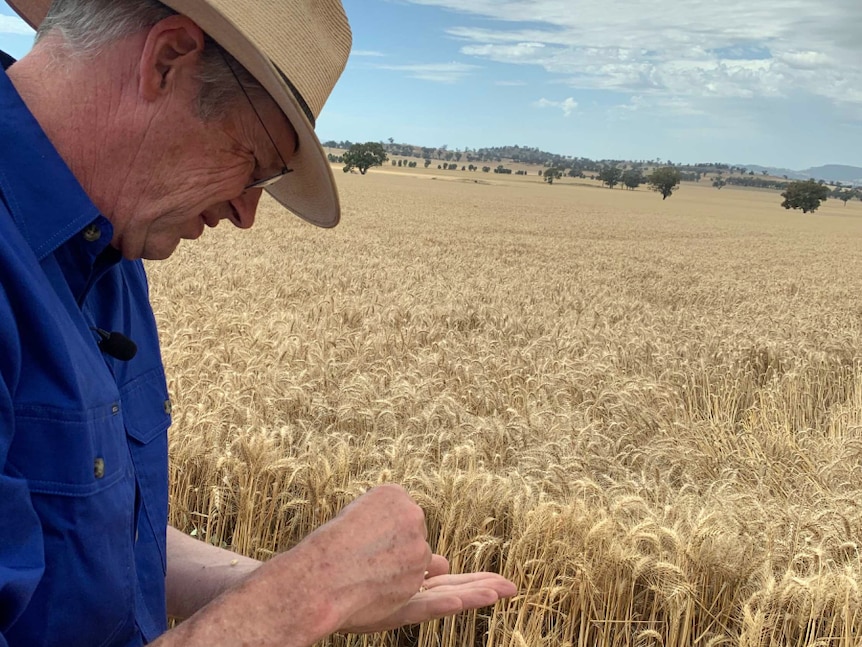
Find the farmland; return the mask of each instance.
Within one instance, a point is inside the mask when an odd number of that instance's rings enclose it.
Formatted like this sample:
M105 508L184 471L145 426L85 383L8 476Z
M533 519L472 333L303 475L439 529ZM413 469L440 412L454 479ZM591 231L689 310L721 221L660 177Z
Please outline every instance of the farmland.
M171 440L171 520L179 529L263 560L288 548L368 487L381 482L401 482L426 511L432 548L448 557L454 570L499 571L519 585L519 596L486 609L381 637L334 636L326 645L522 646L609 645L855 645L862 632L862 338L862 203L829 201L814 215L780 209L778 193L687 185L666 201L646 190L625 191L563 181L550 187L535 177L381 169L362 176L337 172L344 212L341 226L320 231L264 201L250 232L222 226L148 269L174 406Z

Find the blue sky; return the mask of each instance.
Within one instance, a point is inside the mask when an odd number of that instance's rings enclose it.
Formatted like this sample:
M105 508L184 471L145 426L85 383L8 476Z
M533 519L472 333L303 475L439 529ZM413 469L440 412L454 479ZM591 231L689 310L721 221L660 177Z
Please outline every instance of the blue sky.
M671 160L675 162L713 161L758 164L800 169L827 163L862 165L862 0L370 0L342 0L354 32L354 49L344 74L317 123L320 139L381 140L454 148L520 144L562 154L598 158ZM0 0L0 47L19 57L27 51L31 39L6 4Z

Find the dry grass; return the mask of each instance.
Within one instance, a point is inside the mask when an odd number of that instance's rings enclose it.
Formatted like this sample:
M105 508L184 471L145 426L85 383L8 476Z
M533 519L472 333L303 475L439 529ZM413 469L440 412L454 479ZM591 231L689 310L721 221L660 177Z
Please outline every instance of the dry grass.
M382 637L335 637L326 645L519 646L856 645L862 632L862 508L862 375L860 361L862 203L828 202L815 216L784 211L776 193L687 186L666 202L653 194L476 174L376 172L364 177L338 174L346 214L336 230L319 231L267 205L249 233L220 228L149 270L175 407L172 435L172 522L187 531L261 559L288 548L370 484L392 480L404 484L426 510L432 544L459 570L499 570L519 584L519 596L496 607Z

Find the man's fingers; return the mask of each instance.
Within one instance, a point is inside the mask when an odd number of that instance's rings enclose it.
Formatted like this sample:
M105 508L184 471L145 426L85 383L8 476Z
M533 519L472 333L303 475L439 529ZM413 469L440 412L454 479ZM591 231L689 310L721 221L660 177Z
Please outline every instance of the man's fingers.
M462 600L457 596L435 596L424 592L418 594L398 612L398 619L394 626L401 626L418 624L432 620L454 615L465 609Z
M501 576L491 573L471 573L459 575L441 575L426 580L426 588L415 595L398 613L401 624L415 624L452 615L459 612L493 605L497 600L517 594L517 590L514 584Z
M375 624L362 626L358 628L346 627L347 631L367 633L387 630L406 625L416 624L453 615L459 612L492 605L501 599L513 596L517 593L517 588L512 582L495 573L481 572L454 575L444 574L426 577L422 588L403 606L390 616ZM448 568L448 564L444 558L435 555L432 563L437 569Z
M440 555L434 554L432 557L430 562L427 567L426 579L444 575L449 573L449 564L447 559Z
M517 588L512 582L497 574L484 572L456 574L447 574L430 577L425 580L424 586L427 591L452 592L452 591L482 588L494 590L499 597L509 597L517 594Z
M469 610L492 605L501 598L494 589L485 587L470 587L472 588L462 589L456 593L440 591L428 591L429 594L443 599L447 599L453 596L458 598L459 604L459 611Z

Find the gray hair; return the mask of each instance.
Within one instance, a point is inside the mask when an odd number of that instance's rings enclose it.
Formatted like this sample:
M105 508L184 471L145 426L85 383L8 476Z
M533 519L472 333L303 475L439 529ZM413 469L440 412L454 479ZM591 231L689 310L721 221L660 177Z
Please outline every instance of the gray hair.
M94 58L109 44L153 26L160 21L178 13L156 0L54 0L46 17L37 31L36 43L50 31L57 31L62 35L71 56ZM223 118L233 104L242 96L237 79L248 92L266 94L260 83L228 53L208 36L197 75L201 85L197 101L197 110L201 119L207 121Z

